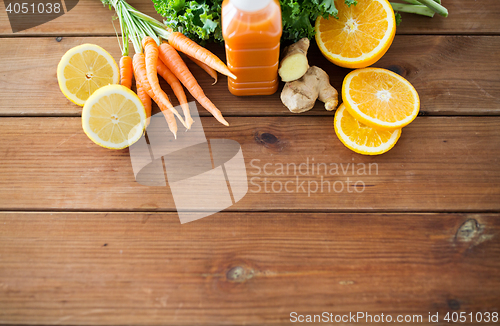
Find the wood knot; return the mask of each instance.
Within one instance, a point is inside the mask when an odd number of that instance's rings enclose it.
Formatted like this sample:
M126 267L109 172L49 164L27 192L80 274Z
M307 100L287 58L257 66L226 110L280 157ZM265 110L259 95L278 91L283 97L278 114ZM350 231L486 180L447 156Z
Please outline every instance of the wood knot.
M253 269L248 269L241 266L236 266L229 269L226 274L227 280L233 282L244 282L249 279L253 277L254 273Z
M476 219L470 218L465 221L458 229L455 235L454 243L460 246L467 251L481 244L494 238L495 234L488 234L488 226L484 224L480 224Z
M262 145L267 148L273 149L277 151L281 151L285 148L286 144L287 143L281 140L278 137L272 133L268 132L256 131L254 135L255 140L258 144Z
M403 66L399 65L391 65L386 68L387 69L394 72L395 73L403 77L405 77L407 75L407 71Z
M476 219L468 219L460 226L456 233L455 238L457 241L464 242L469 242L476 238L480 228L480 226Z
M269 144L273 144L277 142L278 142L278 138L274 135L270 133L264 133L260 136L262 140L262 141Z
M342 285L351 285L355 284L355 282L351 280L346 280L342 281L339 281L339 284Z
M447 301L448 307L453 310L460 310L461 305L460 305L459 301L458 301L454 299L451 299Z

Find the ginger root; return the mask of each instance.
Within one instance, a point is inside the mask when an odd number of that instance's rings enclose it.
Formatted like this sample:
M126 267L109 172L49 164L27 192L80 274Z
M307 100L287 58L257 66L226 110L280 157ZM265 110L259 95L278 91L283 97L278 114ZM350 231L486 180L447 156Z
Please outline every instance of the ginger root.
M338 93L336 89L329 84L329 77L327 73L318 67L312 66L307 71L304 76L297 80L286 83L281 94L281 99L284 105L293 113L300 113L312 109L317 99L325 103L325 109L329 111L336 109L338 102Z
M279 67L278 72L283 82L288 82L296 80L302 77L306 72L309 67L307 56L307 52L310 44L309 38L303 38L295 43L285 48L283 52L283 58L280 63Z

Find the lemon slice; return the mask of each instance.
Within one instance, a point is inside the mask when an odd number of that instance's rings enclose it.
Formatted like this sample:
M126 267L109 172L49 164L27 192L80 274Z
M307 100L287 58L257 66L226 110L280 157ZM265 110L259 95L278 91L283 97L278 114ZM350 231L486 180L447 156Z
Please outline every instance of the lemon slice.
M83 106L85 102L97 89L110 84L117 84L119 81L119 70L115 61L111 55L102 48L93 44L84 44L76 47L69 50L64 54L59 63L57 69L57 76L59 85L62 92L68 99L78 105Z
M121 149L129 146L139 140L143 133L145 127L146 113L143 105L138 96L131 90L121 85L109 85L101 88L94 92L88 99L83 107L82 116L82 122L83 130L93 142L103 147L111 149Z
M374 128L380 129L391 130L399 129L407 125L415 119L418 114L420 106L420 102L418 94L415 89L406 79L391 71L379 68L365 68L352 71L345 77L342 88L342 97L347 110L359 121Z
M401 134L401 129L389 131L378 130L365 125L357 120L345 109L345 105L341 104L337 110L334 119L334 125L335 131L338 137L345 146L357 153L367 155L376 155L384 153L390 150L397 142Z
M343 0L334 0L335 5L338 10L338 14L339 20L331 16L328 19L318 16L315 26L316 36L316 41L323 55L330 61L339 66L349 68L361 68L369 66L373 64L377 61L386 53L393 41L396 30L396 25L394 12L390 3L386 0L368 0L358 1L356 5L352 5L348 6Z

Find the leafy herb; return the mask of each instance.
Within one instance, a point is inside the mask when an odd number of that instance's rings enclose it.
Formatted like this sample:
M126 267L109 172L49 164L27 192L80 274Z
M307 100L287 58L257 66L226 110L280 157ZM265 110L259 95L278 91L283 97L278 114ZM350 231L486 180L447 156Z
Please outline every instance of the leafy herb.
M401 24L402 20L402 18L399 12L396 11L395 14L396 26L399 26Z

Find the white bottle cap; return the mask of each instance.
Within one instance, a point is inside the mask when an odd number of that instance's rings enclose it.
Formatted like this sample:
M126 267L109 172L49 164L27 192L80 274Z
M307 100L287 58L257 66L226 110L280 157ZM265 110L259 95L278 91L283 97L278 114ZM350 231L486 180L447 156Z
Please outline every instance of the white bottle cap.
M230 0L231 3L238 9L249 12L254 12L262 9L266 7L272 0Z

